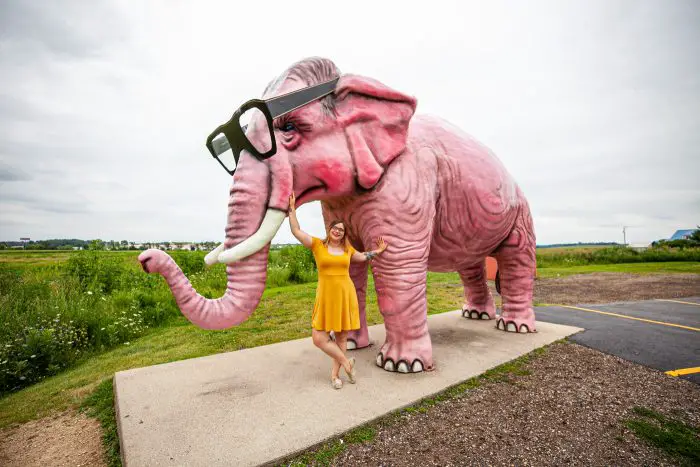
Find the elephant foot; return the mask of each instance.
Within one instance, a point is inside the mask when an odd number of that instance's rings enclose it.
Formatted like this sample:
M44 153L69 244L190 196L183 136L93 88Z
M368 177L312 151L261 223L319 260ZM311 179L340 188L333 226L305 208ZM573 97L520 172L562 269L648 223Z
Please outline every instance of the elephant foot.
M405 373L416 373L433 370L432 353L430 338L426 338L417 339L418 342L413 343L405 342L400 345L396 345L387 341L382 347L376 358L376 365L387 371Z
M368 331L366 327L357 330L348 332L347 343L347 350L354 350L364 348L370 346Z
M498 329L509 332L528 333L536 332L534 311L530 310L528 312L512 313L504 312L499 316L496 325Z
M485 305L475 305L467 303L462 308L462 316L466 318L473 319L490 320L496 318L496 309L495 305L492 300Z
M167 265L172 260L166 253L157 249L148 249L140 254L138 258L143 270L147 273L154 273L161 272L163 267Z

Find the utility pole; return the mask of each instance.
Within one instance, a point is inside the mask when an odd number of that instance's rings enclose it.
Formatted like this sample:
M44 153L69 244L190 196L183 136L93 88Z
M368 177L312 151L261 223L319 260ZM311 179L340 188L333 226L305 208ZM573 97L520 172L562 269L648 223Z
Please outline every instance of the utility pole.
M627 226L623 226L623 231L622 229L623 235L623 243L625 246L627 245L626 240L626 230Z

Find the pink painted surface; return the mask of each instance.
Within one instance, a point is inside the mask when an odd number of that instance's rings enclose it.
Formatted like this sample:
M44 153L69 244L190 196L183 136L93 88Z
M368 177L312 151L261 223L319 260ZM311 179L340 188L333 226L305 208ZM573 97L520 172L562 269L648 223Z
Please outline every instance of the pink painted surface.
M361 252L374 247L376 238L383 235L390 247L371 264L380 310L384 318L387 338L379 350L378 365L390 370L402 369L433 369L432 348L427 325L426 279L427 271L458 272L464 285L464 307L466 317L496 318L496 308L486 282L486 257L497 259L504 305L497 323L498 328L523 332L536 331L532 299L535 271L535 234L527 199L503 165L489 149L450 123L435 117L414 115L417 100L372 79L354 75L341 75L335 95L326 102L316 101L276 121L277 155L261 163L245 154L233 182L225 247L233 246L256 231L267 208L287 211L291 189L296 194L297 206L320 199L325 222L340 218L345 224L352 245ZM147 251L139 257L147 270L165 275L184 314L198 326L214 329L236 325L246 319L257 305L264 286L268 247L228 268L229 287L223 298L211 301L197 295L172 260L163 253ZM312 59L294 65L267 87L266 98L339 76L332 62L322 59ZM359 348L369 345L365 312L366 264L352 264L351 275L358 294L362 328L350 336Z

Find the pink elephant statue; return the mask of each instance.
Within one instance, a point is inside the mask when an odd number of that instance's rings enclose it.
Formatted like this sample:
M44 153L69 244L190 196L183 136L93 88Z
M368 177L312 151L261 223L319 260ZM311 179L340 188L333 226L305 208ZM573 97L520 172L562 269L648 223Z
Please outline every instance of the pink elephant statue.
M529 206L525 196L499 160L488 148L446 121L435 117L415 115L417 100L368 77L340 73L332 60L312 58L295 63L265 88L265 99L339 78L333 93L299 108L274 121L275 155L263 160L242 151L231 186L225 242L206 256L207 263L227 262L228 289L220 299L207 299L197 293L173 260L164 252L149 249L138 256L145 271L164 275L183 314L194 324L204 329L221 329L235 326L246 320L257 306L265 286L269 244L287 215L290 194L295 191L297 206L320 199L326 226L333 219L343 220L352 245L359 251L371 250L377 237L384 237L390 247L371 264L378 301L386 329L386 340L378 351L377 364L386 370L407 373L434 369L431 340L427 323L426 272L458 272L464 285L463 317L474 319L497 319L495 304L487 284L485 263L487 256L497 259L503 307L496 328L513 332L536 332L532 300L535 272L535 234ZM361 348L370 345L365 312L367 263L353 263L350 270L360 303L361 330L350 333L348 348ZM263 125L252 124L245 133L249 140L266 137Z

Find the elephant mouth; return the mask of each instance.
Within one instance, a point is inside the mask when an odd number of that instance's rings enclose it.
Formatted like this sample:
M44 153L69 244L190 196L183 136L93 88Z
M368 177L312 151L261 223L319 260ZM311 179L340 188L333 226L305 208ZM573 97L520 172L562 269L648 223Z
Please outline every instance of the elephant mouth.
M316 200L321 199L321 195L322 195L326 192L326 188L325 184L321 184L308 188L300 193L296 198L297 204L301 205L302 203Z

